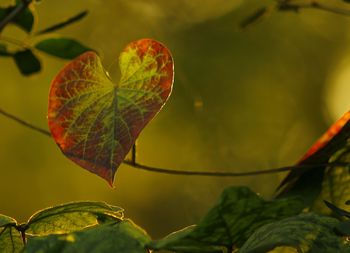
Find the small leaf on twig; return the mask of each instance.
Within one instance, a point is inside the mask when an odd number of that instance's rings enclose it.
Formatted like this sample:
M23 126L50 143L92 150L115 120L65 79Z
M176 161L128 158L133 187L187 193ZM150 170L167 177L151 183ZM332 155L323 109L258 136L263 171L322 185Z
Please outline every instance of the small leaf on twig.
M93 50L83 45L79 42L73 39L63 38L48 38L50 39L45 39L39 42L35 45L35 48L41 51L51 55L65 59L72 59L84 53L85 52Z
M38 72L41 70L41 66L40 62L37 57L33 54L31 50L27 49L26 50L20 51L13 54L13 57L17 66L22 74L25 75L30 75Z

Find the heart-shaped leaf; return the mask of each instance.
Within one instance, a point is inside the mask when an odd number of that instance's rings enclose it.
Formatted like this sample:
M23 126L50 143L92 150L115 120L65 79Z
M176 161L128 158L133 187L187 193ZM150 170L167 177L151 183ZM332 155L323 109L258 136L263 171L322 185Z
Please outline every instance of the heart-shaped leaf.
M150 39L142 39L131 43L123 50L119 58L121 77L119 83L113 83L104 69L98 56L95 52L86 52L64 67L52 82L49 98L48 120L51 133L56 142L64 154L73 161L89 171L98 175L108 181L112 186L115 173L134 143L141 131L146 125L159 111L167 100L172 90L173 78L173 61L169 50L158 42Z

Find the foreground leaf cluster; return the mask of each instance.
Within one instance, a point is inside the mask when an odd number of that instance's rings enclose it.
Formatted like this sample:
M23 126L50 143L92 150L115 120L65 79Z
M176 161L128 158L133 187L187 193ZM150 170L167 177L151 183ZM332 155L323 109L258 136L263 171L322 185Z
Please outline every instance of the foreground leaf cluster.
M310 252L314 253L335 252L345 253L350 252L350 245L347 244L344 232L349 231L350 226L338 219L309 212L303 212L303 200L298 198L286 198L267 201L245 187L229 187L223 191L218 201L209 211L197 225L193 225L171 234L159 240L152 240L145 231L123 216L123 209L100 202L75 202L45 209L36 213L25 223L19 224L13 219L4 215L0 215L0 252L9 253L21 252L26 253L56 253L60 252L67 253L93 252L100 253L118 252L123 253L146 253L151 251L193 253L199 252L216 253L238 252L243 253L258 253L269 252L279 247L290 247L300 252ZM341 210L343 214L348 214L345 210Z

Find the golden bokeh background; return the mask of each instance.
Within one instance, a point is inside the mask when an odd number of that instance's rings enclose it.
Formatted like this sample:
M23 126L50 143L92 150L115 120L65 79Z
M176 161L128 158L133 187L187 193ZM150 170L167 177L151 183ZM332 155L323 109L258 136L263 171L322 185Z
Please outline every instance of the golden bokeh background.
M293 164L328 126L350 108L350 18L312 9L303 10L298 13L288 12L275 12L260 22L244 30L238 28L239 22L260 7L274 1L205 0L181 0L175 1L153 0L102 0L44 1L35 7L39 18L37 29L43 28L86 9L90 12L84 20L60 31L63 36L75 38L100 52L106 67L113 78L117 76L117 60L119 52L131 41L142 38L153 38L162 42L172 51L175 61L175 80L173 93L168 103L154 120L142 132L138 141L138 162L150 165L174 169L212 171L241 171L265 169ZM197 222L214 202L225 187L231 185L247 185L267 198L271 197L283 174L277 174L232 178L177 176L148 172L122 165L117 172L114 189L110 188L102 179L80 168L62 155L54 141L1 116L0 121L0 213L25 221L36 210L68 201L85 200L104 201L125 208L126 215L143 227L156 239L172 231ZM41 73L28 77L21 76L12 59L0 58L0 107L37 125L46 128L47 95L51 80L66 61L39 53L44 68ZM8 26L3 34L29 40L26 36L16 28ZM7 5L10 1L0 0L0 5Z

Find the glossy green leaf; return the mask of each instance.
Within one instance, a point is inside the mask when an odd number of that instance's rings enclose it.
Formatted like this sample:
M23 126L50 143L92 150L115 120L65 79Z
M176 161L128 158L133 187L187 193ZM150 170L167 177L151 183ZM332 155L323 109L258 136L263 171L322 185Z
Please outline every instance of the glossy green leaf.
M307 206L313 206L316 199L318 202L315 211L320 211L324 208L323 199L326 199L335 204L343 204L346 200L350 198L350 177L348 174L348 165L350 165L350 111L345 114L328 129L324 135L319 138L316 142L307 152L298 163L297 165L304 165L309 167L291 171L280 185L278 196L283 197L293 195L298 195L303 197ZM328 163L340 163L344 165L336 167L330 167L324 164Z
M17 224L16 220L10 217L3 215L0 214L0 227L6 226L9 225L15 225Z
M33 215L28 222L26 233L34 235L60 234L80 230L86 227L96 225L105 216L111 217L117 220L121 219L123 216L123 209L109 205L103 202L73 202L71 203L65 204L42 210Z
M169 51L160 43L150 39L143 39L131 43L124 49L119 58L121 78L118 84L113 83L103 67L100 59L96 53L88 52L82 55L64 67L52 82L49 97L49 103L48 118L50 131L54 139L64 154L77 164L107 180L112 186L116 169L122 163L141 131L146 125L162 108L171 93L173 81L173 61Z
M150 239L147 234L142 230L129 221L126 220L118 223L108 223L65 235L50 235L46 237L38 237L30 238L23 253L37 253L41 252L60 253L84 253L88 252L99 253L109 253L113 252L124 253L148 253L144 245L150 241Z
M46 28L37 32L36 35L39 35L48 33L56 31L81 20L82 19L88 14L88 11L83 11L61 22Z
M41 51L51 55L65 59L72 59L88 51L89 51L93 50L85 46L79 42L73 39L63 38L48 38L50 39L46 39L42 40L36 44L35 43L35 48Z
M346 220L341 222L337 225L336 224L335 230L338 234L342 236L346 236L349 237L350 235L350 220Z
M223 248L219 246L215 246L206 244L192 238L191 235L196 226L193 225L172 233L160 240L153 242L149 245L151 249L158 250L165 250L177 252L190 253L223 253Z
M228 187L222 194L219 203L212 208L197 226L186 230L175 236L166 237L155 244L154 247L171 250L177 248L189 248L193 245L204 246L202 245L221 246L228 248L235 247L240 247L256 229L268 223L275 221L300 213L302 209L302 202L298 199L293 198L289 199L282 199L274 201L266 201L247 188L245 187ZM190 251L181 251L183 252L191 252Z
M23 30L29 33L32 30L34 23L35 18L31 9L30 8L26 8L18 14L17 15L11 22L12 24L16 25ZM0 20L4 19L10 12L20 4L22 4L23 3L19 2L15 5L17 6L12 6L4 8L0 8Z
M12 55L18 68L23 75L30 75L38 72L41 70L41 66L40 62L37 57L33 54L31 50L27 49L27 50L16 52L16 53Z
M337 166L339 167L326 168L324 174L324 178L322 184L322 189L320 194L312 206L313 211L325 214L330 214L331 210L327 208L324 204L324 200L325 200L340 208L347 208L346 202L350 197L350 175L348 166ZM338 151L331 159L332 162L339 162L350 163L350 144L347 144L344 148Z
M20 253L23 248L23 243L22 238L20 232L16 230L13 226L6 226L4 227L0 227L0 252L3 253Z
M350 253L350 248L342 237L338 236L334 231L335 226L340 222L333 218L332 218L309 213L288 218L268 224L258 229L246 242L239 251L239 253L264 253L279 246L290 246L296 248L301 253L329 253L333 252L342 253Z

